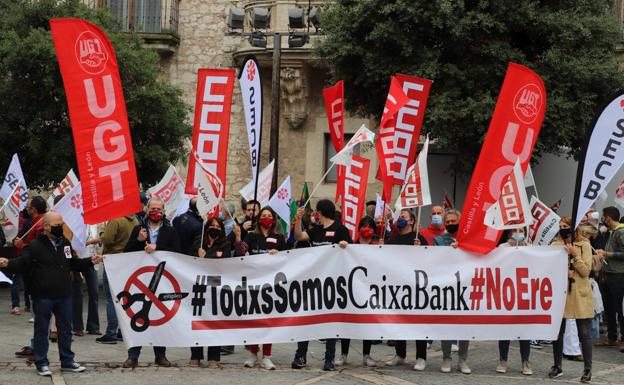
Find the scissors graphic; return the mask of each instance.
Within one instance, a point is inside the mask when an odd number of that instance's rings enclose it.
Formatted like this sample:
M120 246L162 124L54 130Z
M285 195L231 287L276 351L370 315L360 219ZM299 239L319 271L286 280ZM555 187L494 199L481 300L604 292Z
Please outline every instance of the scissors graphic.
M121 303L123 309L126 310L130 308L135 302L143 302L141 309L134 314L131 319L130 325L133 330L137 332L145 331L149 326L150 322L149 317L149 313L153 303L147 295L142 292L133 294L127 291L123 291L116 295ZM166 262L160 262L157 266L151 279L148 288L151 293L155 295L165 267ZM159 301L171 301L183 299L188 296L188 293L162 293L157 296Z

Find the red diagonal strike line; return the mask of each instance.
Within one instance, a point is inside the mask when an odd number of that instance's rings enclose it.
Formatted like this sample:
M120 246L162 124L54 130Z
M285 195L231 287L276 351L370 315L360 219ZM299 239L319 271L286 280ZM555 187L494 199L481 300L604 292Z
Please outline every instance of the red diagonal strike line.
M168 308L155 296L155 294L151 292L147 286L145 286L137 277L137 279L133 284L151 300L158 308L158 309L162 311L165 316L172 310Z

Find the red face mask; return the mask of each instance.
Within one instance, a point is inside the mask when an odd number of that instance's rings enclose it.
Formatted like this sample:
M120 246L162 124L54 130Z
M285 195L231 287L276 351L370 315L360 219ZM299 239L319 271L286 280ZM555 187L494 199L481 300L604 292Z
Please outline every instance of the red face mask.
M369 227L362 227L359 231L360 238L369 239L373 236L373 229L372 229Z
M153 210L155 211L150 211L148 215L149 219L153 222L158 222L162 219L163 213L158 211L157 211Z
M267 217L263 217L259 219L259 221L260 225L265 229L269 229L273 226L274 220L273 222L273 218Z

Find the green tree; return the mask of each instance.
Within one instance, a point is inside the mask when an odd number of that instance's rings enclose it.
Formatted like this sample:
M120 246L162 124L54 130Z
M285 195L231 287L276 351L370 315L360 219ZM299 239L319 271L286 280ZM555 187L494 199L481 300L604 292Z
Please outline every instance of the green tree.
M70 168L76 169L76 161L65 93L51 36L49 22L50 18L67 17L82 18L93 22L105 30L115 49L126 102L139 181L145 185L151 185L160 179L168 166L167 162L181 160L184 137L190 135L191 128L186 121L189 108L182 100L182 91L159 78L158 54L142 46L142 41L138 35L121 32L115 19L106 9L90 9L76 0L0 0L0 164L8 165L13 153L18 152L29 187L47 188L59 182Z
M624 84L624 78L618 67L615 46L622 38L622 32L616 19L611 0L492 0L488 1L470 0L336 0L324 10L322 23L326 36L317 47L317 53L330 70L332 80L344 79L347 108L363 115L381 116L390 76L398 72L428 78L434 80L425 116L424 128L438 143L437 149L456 152L459 157L455 169L464 173L472 170L489 124L507 66L510 61L528 66L538 73L544 81L547 91L547 107L545 120L534 153L538 157L544 153L578 155L598 108L610 94Z

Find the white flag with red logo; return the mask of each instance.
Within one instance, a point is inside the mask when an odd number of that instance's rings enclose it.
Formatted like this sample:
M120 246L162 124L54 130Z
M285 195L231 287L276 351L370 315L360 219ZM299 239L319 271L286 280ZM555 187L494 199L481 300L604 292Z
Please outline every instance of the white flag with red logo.
M22 187L18 180L13 189L10 193L9 199L4 203L3 208L6 218L5 222L3 224L3 229L5 236L6 240L11 240L15 238L18 234L19 228L19 211L20 197L22 194Z
M624 208L624 180L622 180L620 184L615 191L615 196L614 200L617 205Z
M498 200L486 211L483 223L487 226L499 230L512 229L526 227L532 224L533 220L524 183L524 177L519 157L515 163L511 173L507 176Z
M532 196L530 202L530 210L533 221L529 229L529 242L534 245L549 245L551 241L555 238L559 230L560 217L549 207L534 196Z
M290 233L290 222L291 208L290 206L292 194L291 193L291 181L290 176L287 176L275 193L268 202L268 206L272 208L281 219L285 225L286 234L288 239ZM273 219L277 221L278 217Z
M69 193L74 186L80 183L78 178L73 170L74 169L70 169L68 173L58 185L52 192L52 193L48 198L47 202L49 207L54 206L54 199L58 196L63 195Z
M330 159L331 162L340 165L347 165L350 163L353 153L355 145L366 143L374 143L375 134L368 129L365 125L362 125L356 132L346 145L336 154Z
M396 209L408 208L425 206L431 204L431 198L428 175L427 162L429 139L428 136L420 152L416 161L407 171L405 183L395 204Z
M12 195L15 189L15 185L19 183L20 187L20 198L18 204L18 210L23 210L26 206L28 198L28 189L24 177L18 155L14 153L2 185L0 188L0 198L6 202Z
M61 200L53 207L53 210L62 216L65 223L72 232L73 236L71 240L71 244L74 250L79 253L85 250L88 228L84 221L84 215L81 184L77 184L72 190L65 194Z
M265 206L268 201L270 197L271 187L274 171L274 159L259 173L257 195L256 199L260 202L261 206ZM254 181L252 177L252 180L239 191L242 197L247 201L254 200Z
M169 165L168 169L162 180L156 185L147 190L150 196L156 196L160 198L164 201L165 205L166 214L168 218L173 219L177 209L184 197L184 184L176 169L173 165Z
M217 208L219 203L223 197L223 184L219 177L208 169L201 166L203 172L200 173L199 184L197 199L197 208L201 217L204 217Z

